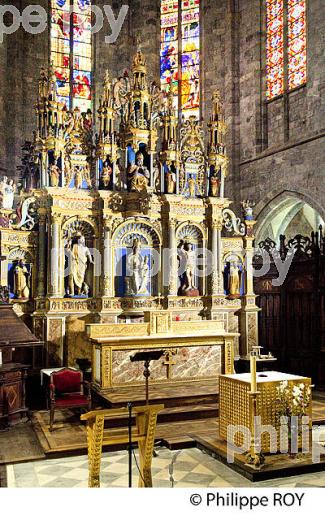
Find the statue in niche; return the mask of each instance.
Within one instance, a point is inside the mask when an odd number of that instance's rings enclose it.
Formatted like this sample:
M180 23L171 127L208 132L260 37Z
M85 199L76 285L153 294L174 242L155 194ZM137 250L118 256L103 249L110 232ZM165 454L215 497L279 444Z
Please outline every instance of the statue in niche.
M104 187L105 188L109 188L111 180L111 176L113 171L112 166L111 157L112 156L108 155L103 163L102 174L101 173L102 183Z
M173 161L171 165L169 161L168 160L165 164L165 180L167 192L169 194L174 194L176 191L176 180L177 182L176 175L176 169L174 161Z
M159 160L156 160L154 164L154 174L153 176L154 182L153 181L155 193L156 191L158 194L161 190L161 171L160 164Z
M239 264L235 261L231 261L230 263L229 272L229 298L234 299L239 298L240 296L240 284L241 286L240 280L241 276Z
M136 157L136 163L132 162L129 167L127 172L128 178L129 190L137 192L147 191L149 179L150 179L150 173L148 169L144 164L144 157L142 153L138 153Z
M67 251L68 260L70 260L68 286L69 296L78 295L88 296L89 292L89 288L85 281L86 273L89 264L94 264L94 262L88 247L86 245L84 236L79 232L73 240L71 250L68 246Z
M147 287L149 279L149 260L148 256L142 257L140 250L140 244L137 238L133 243L132 251L127 258L127 273L130 275L125 278L126 296L136 296L142 294L146 294L148 291Z
M183 261L184 266L183 267L184 271L183 282L181 288L181 295L188 296L198 296L199 292L195 284L196 259L196 255L193 244L187 242L186 247L183 243L181 250L181 254Z
M64 168L66 180L66 185L68 188L70 184L72 179L72 171L71 162L68 156L65 156L64 161Z
M146 294L148 290L147 288L149 279L149 259L148 255L146 255L143 260L142 270L141 277L142 278L141 282L141 286L139 290L139 294Z
M213 166L211 170L210 183L210 196L214 197L218 197L219 195L221 182L219 176L214 167Z
M75 170L75 186L77 189L81 189L82 188L83 180L83 175L81 167L77 166Z
M23 259L20 259L14 271L14 288L15 298L20 299L29 299L30 293L29 284L29 280L30 274L25 264Z
M196 194L196 182L192 175L190 173L188 180L189 197L194 198Z
M59 185L60 174L61 172L59 168L56 164L52 164L49 169L50 181L51 187L58 187Z
M16 190L16 186L13 180L11 178L8 182L8 177L4 176L0 184L0 197L1 207L4 209L11 209L13 208L14 200L14 194Z

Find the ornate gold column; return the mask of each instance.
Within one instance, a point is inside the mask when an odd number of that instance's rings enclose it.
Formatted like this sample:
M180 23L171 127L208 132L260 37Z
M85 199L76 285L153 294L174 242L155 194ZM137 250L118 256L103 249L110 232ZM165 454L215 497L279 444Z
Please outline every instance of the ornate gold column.
M177 250L176 229L177 221L174 217L169 220L169 246L171 257L170 267L169 290L169 296L177 296L177 277L178 273L177 258Z
M211 279L211 286L212 296L222 295L224 291L223 290L223 280L222 257L222 243L221 236L223 224L221 218L213 218L211 227L212 231L211 244L211 250L213 257L213 267Z
M49 296L58 298L61 297L60 288L60 265L61 245L60 234L62 219L60 215L53 214L52 217L51 229L50 252L49 259L50 257L50 265Z
M45 297L45 274L46 242L46 210L39 210L39 225L38 248L38 276L37 297L41 298Z
M112 251L111 228L111 219L104 219L103 224L104 235L103 240L103 260L102 264L103 266L102 289L102 297L109 297L113 296L112 271Z
M259 345L258 340L258 313L260 310L256 304L256 296L254 292L253 279L253 261L254 251L253 247L254 235L254 229L255 221L245 220L246 230L246 234L243 240L246 254L246 262L244 274L245 276L245 281L246 293L242 299L242 309L238 312L240 323L240 330L241 334L240 341L240 354L243 356L247 356L253 347Z

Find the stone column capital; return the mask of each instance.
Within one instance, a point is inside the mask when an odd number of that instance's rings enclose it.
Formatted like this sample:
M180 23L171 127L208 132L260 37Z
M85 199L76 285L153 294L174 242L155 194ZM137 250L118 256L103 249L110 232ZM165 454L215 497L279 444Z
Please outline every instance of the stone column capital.
M173 217L169 219L169 227L170 229L174 229L175 230L178 223L178 219Z
M61 214L55 213L53 214L52 215L51 220L52 224L57 224L61 225L62 223L63 218Z
M217 217L212 218L211 227L213 231L222 231L223 227L223 219L221 215Z

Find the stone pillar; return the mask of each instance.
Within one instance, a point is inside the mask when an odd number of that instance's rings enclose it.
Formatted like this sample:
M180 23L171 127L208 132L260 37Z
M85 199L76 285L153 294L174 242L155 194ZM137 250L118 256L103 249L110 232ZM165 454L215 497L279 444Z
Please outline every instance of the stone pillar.
M46 267L45 263L46 255L46 212L42 213L40 211L39 224L38 247L38 266L37 264L38 272L37 277L38 281L37 292L37 297L41 298L45 297L45 271Z
M169 296L177 296L177 280L178 276L177 251L176 228L177 221L172 217L169 222L169 238L170 260L169 264L170 268L169 289L169 293L168 291ZM166 270L166 265L162 267Z
M102 297L110 297L114 296L113 292L112 275L112 251L111 228L111 220L104 220L103 226L104 228L103 251L103 259L102 263L103 267L102 288Z
M57 215L53 215L52 218L51 229L50 252L49 259L50 257L50 269L49 292L49 296L58 298L61 297L60 290L60 252L61 254L60 245L60 241L61 217Z

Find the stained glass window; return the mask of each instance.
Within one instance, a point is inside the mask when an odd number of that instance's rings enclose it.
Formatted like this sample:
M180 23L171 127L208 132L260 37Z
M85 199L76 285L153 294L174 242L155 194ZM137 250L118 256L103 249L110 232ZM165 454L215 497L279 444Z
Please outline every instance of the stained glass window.
M272 98L282 94L284 90L284 54L283 31L284 23L283 0L269 0L267 3L267 82L267 97Z
M161 5L161 82L163 90L167 92L171 89L174 95L174 104L176 108L180 110L182 115L186 117L192 114L199 117L200 113L200 0L162 0Z
M266 16L267 30L266 53L267 99L272 99L284 93L285 90L291 90L298 87L306 82L306 0L266 0Z
M288 0L288 83L289 89L293 89L306 82L306 4L305 0Z
M51 61L54 66L55 75L57 80L57 92L59 100L65 103L68 109L79 107L81 111L86 111L91 108L91 90L92 78L91 55L91 0L51 0Z

